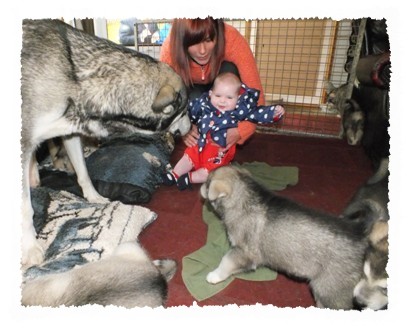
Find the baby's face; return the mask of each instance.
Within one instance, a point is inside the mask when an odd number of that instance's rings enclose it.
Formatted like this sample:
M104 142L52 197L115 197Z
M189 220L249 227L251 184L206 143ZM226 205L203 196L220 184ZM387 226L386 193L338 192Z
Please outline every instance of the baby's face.
M215 107L222 112L226 111L230 111L235 109L239 96L235 86L225 83L217 83L211 91L209 92L211 104Z

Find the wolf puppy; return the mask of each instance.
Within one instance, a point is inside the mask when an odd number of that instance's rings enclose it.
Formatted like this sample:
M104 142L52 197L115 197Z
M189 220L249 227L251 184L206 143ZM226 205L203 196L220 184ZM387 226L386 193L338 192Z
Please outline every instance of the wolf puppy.
M149 306L154 307L164 306L167 298L167 282L171 280L176 271L176 261L168 259L151 261L148 255L138 243L128 242L118 246L113 254L105 259L89 263L66 272L48 275L28 281L22 286L22 304L26 306L38 306L57 307L62 305L69 306L79 306L89 304L111 305L122 306L128 308Z
M361 224L314 211L273 193L254 181L248 173L232 166L226 166L211 172L206 183L202 185L200 191L203 198L208 200L224 224L230 242L231 248L222 259L218 267L207 275L207 281L212 284L218 283L239 272L253 270L260 266L266 266L299 278L308 279L318 307L336 309L353 309L353 290L361 277L364 252L367 245L362 236L364 228Z
M369 246L366 252L363 269L364 274L354 289L354 299L355 303L359 308L364 309L380 310L387 309L388 305L388 291L387 286L388 276L387 269L389 251L388 234L388 221L379 220L374 222L373 226L368 236Z
M84 195L89 201L102 202L106 200L97 193L89 177L85 164L79 134L100 138L115 134L130 134L134 132L152 133L165 130L175 133L186 134L191 126L186 113L187 96L186 89L180 77L167 65L147 56L118 45L112 42L86 34L58 20L23 20L23 40L21 56L22 130L21 138L23 177L23 216L22 265L27 266L40 263L43 257L43 251L37 242L32 220L33 212L30 197L30 186L36 186L39 182L39 175L36 167L35 154L36 147L44 141L59 136L64 136L64 144Z

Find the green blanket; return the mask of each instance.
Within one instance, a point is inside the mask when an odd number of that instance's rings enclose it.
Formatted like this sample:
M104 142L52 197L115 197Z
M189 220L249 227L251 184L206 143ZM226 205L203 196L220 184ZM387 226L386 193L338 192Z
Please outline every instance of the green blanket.
M219 264L223 256L230 247L226 233L223 224L212 211L211 206L206 202L203 208L203 220L208 226L207 240L206 245L194 252L184 257L182 263L182 278L188 290L196 300L201 301L206 299L218 293L228 285L236 278L247 280L257 281L274 280L277 276L276 272L265 267L261 267L252 272L241 273L215 285L207 283L206 278L207 274L215 269ZM277 191L285 189L289 185L296 185L298 181L298 167L272 167L265 163L259 162L252 162L240 165L234 164L248 170L256 180L271 190Z

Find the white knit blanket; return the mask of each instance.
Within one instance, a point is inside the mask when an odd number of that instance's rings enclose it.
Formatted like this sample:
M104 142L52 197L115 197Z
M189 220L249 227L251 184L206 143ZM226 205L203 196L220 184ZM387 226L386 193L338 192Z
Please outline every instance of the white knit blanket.
M49 191L49 201L45 221L38 237L45 250L45 261L40 265L29 268L25 274L26 278L34 278L42 274L61 272L69 270L76 266L101 259L111 254L118 244L129 241L134 241L145 227L156 219L157 214L146 208L134 205L126 205L116 201L103 204L89 203L82 198L65 191Z

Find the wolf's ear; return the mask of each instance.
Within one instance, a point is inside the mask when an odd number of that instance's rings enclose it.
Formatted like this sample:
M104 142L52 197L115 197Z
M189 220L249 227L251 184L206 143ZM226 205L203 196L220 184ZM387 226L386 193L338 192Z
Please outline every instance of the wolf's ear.
M177 262L171 259L160 259L158 260L154 260L153 263L158 269L160 272L165 278L168 283L174 276L177 270Z
M336 89L334 85L329 81L325 80L327 81L324 81L324 88L325 88L327 93L331 93L334 89Z
M208 198L211 202L212 201L216 199L225 197L229 196L232 191L231 186L230 184L225 183L225 181L219 180L212 180L209 186L208 193Z
M174 106L168 106L170 105L176 100L177 94L175 90L171 85L167 84L162 87L159 91L152 105L152 108L154 112L159 113L163 112L165 114L169 114L174 110Z

